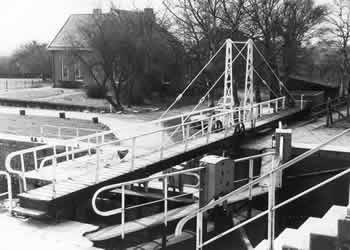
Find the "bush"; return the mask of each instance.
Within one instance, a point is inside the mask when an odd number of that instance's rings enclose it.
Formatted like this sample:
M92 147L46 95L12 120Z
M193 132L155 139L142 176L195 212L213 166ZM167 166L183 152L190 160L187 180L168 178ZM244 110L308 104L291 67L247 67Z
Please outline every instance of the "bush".
M87 87L86 92L88 97L90 98L101 99L105 98L107 91L106 89L101 87L96 84L89 84Z
M82 88L84 87L84 83L83 82L75 81L58 81L58 83L53 86L59 88L76 89Z

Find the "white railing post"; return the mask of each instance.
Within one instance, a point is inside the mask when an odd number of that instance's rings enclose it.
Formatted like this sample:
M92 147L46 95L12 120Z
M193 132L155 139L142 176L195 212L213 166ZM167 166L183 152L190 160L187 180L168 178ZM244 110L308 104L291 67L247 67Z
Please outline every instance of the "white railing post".
M164 177L163 182L164 201L164 223L165 227L167 227L168 215L168 177Z
M27 192L27 186L25 174L24 156L23 153L20 155L21 167L22 175L23 187L23 191L26 192Z
M66 161L70 160L69 159L68 149L68 145L65 145L65 151L66 157Z
M95 183L98 183L99 178L100 162L100 147L98 144L96 147L96 168L95 179Z
M278 99L276 99L275 102L275 111L277 114L278 110Z
M76 128L76 137L79 137L79 128Z
M188 144L190 131L190 126L189 123L186 127L185 143L185 152L186 152L188 148Z
M90 137L88 137L87 140L88 146L87 144L88 148L88 154L91 155L91 148L90 141Z
M121 225L122 229L121 236L123 240L125 237L125 185L122 185L121 190L122 188L121 210Z
M37 151L35 150L34 149L33 154L34 166L36 171L38 171L38 166L37 155Z
M53 159L52 174L52 197L55 198L56 196L56 171L57 163L57 159L56 155L57 155L56 145L54 145L53 148L53 157L54 155Z
M132 140L132 150L131 154L132 152L131 157L131 168L133 171L135 162L135 157L136 153L135 155L136 143L136 137L133 137Z
M206 143L208 144L210 139L210 135L211 133L213 120L212 115L209 119L208 123L207 132Z
M163 160L164 153L164 149L165 133L163 129L161 132L161 134L160 153L160 160Z
M43 141L44 135L44 129L41 125L40 128L40 136Z
M270 183L268 193L268 249L270 250L274 250L274 246L275 226L275 212L274 208L275 204L275 174L271 171L269 175ZM275 159L274 155L272 155L271 168L272 171L274 168Z
M300 103L301 111L304 107L304 94L301 94L301 105Z
M202 212L198 212L197 214L196 221L196 250L200 250L202 249L203 239L203 214Z
M255 160L251 159L249 161L249 182L250 184L253 180L253 175L254 161ZM251 186L249 186L249 199L251 202L252 198L252 191L253 187Z
M287 97L283 96L282 103L282 109L285 109L286 103L286 98Z
M61 127L58 127L58 138L61 138Z

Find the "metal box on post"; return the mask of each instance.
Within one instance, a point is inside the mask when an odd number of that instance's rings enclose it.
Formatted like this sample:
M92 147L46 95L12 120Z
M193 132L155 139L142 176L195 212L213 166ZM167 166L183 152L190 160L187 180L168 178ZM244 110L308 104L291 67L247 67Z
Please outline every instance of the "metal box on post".
M233 160L228 158L214 155L209 155L211 156L206 156L200 160L200 165L206 168L201 178L201 190L202 188L201 197L201 203L202 205L206 204L210 201L215 197L216 198L230 192L234 189L234 164Z

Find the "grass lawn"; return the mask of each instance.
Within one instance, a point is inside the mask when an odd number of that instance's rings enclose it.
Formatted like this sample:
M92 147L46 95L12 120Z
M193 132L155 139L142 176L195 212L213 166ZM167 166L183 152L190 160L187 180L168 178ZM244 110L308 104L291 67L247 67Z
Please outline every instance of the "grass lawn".
M65 91L61 89L49 87L44 87L42 88L38 88L22 89L5 91L1 91L0 94L0 98L5 98L23 100L33 100L41 98L46 98L55 96L60 95L65 93L70 90Z

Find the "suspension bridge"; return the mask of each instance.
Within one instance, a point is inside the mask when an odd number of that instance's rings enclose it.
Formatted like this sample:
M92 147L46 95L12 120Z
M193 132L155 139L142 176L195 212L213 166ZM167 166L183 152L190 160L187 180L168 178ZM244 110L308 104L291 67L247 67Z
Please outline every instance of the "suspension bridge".
M90 199L97 190L108 190L122 195L122 207L108 212L101 211L94 205L95 211L104 216L122 213L122 224L116 229L107 230L97 238L111 237L125 234L139 229L139 223L125 223L125 196L137 195L162 197L161 201L179 200L188 204L184 209L168 211L165 222L182 218L198 209L198 185L186 185L173 197L150 194L149 189L164 190L164 195L168 194L168 178L180 175L188 175L198 179L198 172L201 168L181 171L174 174L161 175L158 173L199 156L202 156L226 143L235 139L237 135L272 126L279 121L288 119L304 111L307 105L295 99L275 73L253 41L237 42L228 39L163 114L160 118L148 123L158 128L143 132L137 128L129 127L135 130L135 136L124 137L117 131L101 131L87 135L61 140L59 144L53 143L10 153L5 162L7 171L18 178L20 187L19 202L15 207L11 201L9 207L12 213L32 217L58 216L67 205L83 199ZM225 56L224 70L191 111L180 115L172 116L167 115L186 94L210 65L224 50ZM233 68L239 57L245 61L244 97L240 104L236 103L234 98L237 81L233 73ZM229 204L269 192L267 186L261 179L257 188L248 188L245 192L231 199ZM254 52L260 56L275 79L276 86L265 81L254 65ZM217 103L214 107L202 109L203 103L208 96L221 82L223 91L222 102ZM256 103L254 81L256 76L274 97ZM143 224L149 225L162 223L164 214L153 217L144 219ZM264 175L273 160L267 160L259 175ZM133 185L143 186L144 191L128 189ZM253 163L248 179L252 181L258 177L253 175ZM266 153L258 156L264 159L274 154ZM254 158L247 158L248 163ZM12 195L12 189L7 193ZM129 181L140 178L136 181Z

